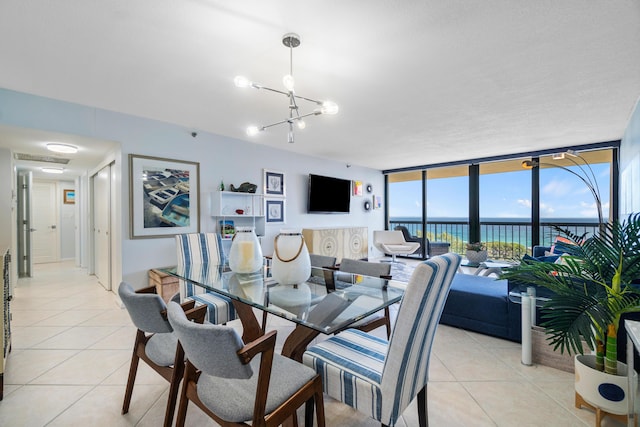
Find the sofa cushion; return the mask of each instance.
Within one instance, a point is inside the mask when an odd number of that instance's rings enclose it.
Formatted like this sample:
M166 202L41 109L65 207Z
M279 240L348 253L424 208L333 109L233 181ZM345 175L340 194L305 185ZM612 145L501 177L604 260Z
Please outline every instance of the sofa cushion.
M488 277L479 276L457 273L454 278L451 287L450 292L445 305L443 313L452 314L475 321L491 324L502 325L508 324L508 309L507 305L508 299L508 291L507 280L498 280Z

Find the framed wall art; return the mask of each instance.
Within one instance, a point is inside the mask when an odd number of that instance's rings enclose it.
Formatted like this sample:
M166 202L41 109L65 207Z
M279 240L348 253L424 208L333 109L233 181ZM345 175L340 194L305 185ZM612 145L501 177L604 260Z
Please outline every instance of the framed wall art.
M264 169L264 194L268 196L278 196L285 197L285 188L284 173L275 171L272 171Z
M131 239L169 237L178 234L199 232L200 228L199 203L199 162L185 161L129 154L130 208L130 235Z
M63 192L63 203L66 204L75 204L75 190L71 189L64 189Z
M285 223L285 199L265 199L265 207L266 223Z

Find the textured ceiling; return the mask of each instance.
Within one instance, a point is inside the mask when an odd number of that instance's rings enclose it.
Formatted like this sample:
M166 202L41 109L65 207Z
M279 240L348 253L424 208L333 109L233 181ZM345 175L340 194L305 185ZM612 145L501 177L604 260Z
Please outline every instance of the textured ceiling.
M636 0L597 1L569 0L408 1L336 0L312 1L114 0L98 2L82 0L0 0L0 87L183 125L186 131L203 130L306 154L381 169L388 169L620 139L640 92L640 3ZM288 145L285 126L275 127L252 138L245 136L245 126L283 120L288 113L287 100L279 94L235 88L232 79L239 74L276 89L289 68L289 52L281 43L282 34L296 31L303 39L293 56L297 93L311 98L330 99L340 104L339 115L309 118L306 130L296 132L296 142Z

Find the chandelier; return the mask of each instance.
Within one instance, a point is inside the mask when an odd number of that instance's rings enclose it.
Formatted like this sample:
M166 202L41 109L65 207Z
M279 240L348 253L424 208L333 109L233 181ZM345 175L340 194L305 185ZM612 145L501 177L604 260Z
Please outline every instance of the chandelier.
M247 135L253 136L271 127L282 124L288 124L288 143L294 143L294 124L300 129L304 129L306 125L304 119L310 116L315 116L323 114L336 114L338 111L338 105L330 101L321 101L312 99L296 94L294 87L295 82L293 76L293 49L300 45L300 36L294 33L286 33L282 39L282 43L289 48L290 54L290 67L289 74L283 77L283 84L286 91L270 88L251 81L244 77L240 76L235 77L234 82L237 87L245 88L248 87L266 90L284 95L289 99L289 111L288 118L269 124L262 126L251 126L247 128ZM302 113L297 101L303 101L315 104L316 107L310 112L306 113Z

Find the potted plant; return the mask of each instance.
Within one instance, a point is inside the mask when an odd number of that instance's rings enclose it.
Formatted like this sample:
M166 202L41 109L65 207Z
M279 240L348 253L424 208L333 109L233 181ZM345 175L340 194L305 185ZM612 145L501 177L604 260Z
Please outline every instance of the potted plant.
M481 242L477 242L473 243L466 243L466 257L470 262L475 263L479 263L487 261L487 252L485 244Z
M560 233L575 245L574 255L563 255L560 263L526 261L504 273L501 277L537 286L541 286L553 292L542 308L542 323L551 345L562 353L576 354L575 362L576 378L576 406L579 402L578 397L592 405L614 414L624 414L626 410L626 377L619 384L614 381L618 374L626 374L626 365L617 361L617 335L619 327L624 327L619 320L624 313L640 312L640 290L631 283L640 277L640 214L636 213L621 222L615 221L605 224L599 233L588 238L557 228ZM592 392L585 390L587 380L585 372L602 371L611 377L596 381L595 387L608 386ZM583 342L593 351L596 355L583 355ZM604 395L605 401L594 402L595 398Z

